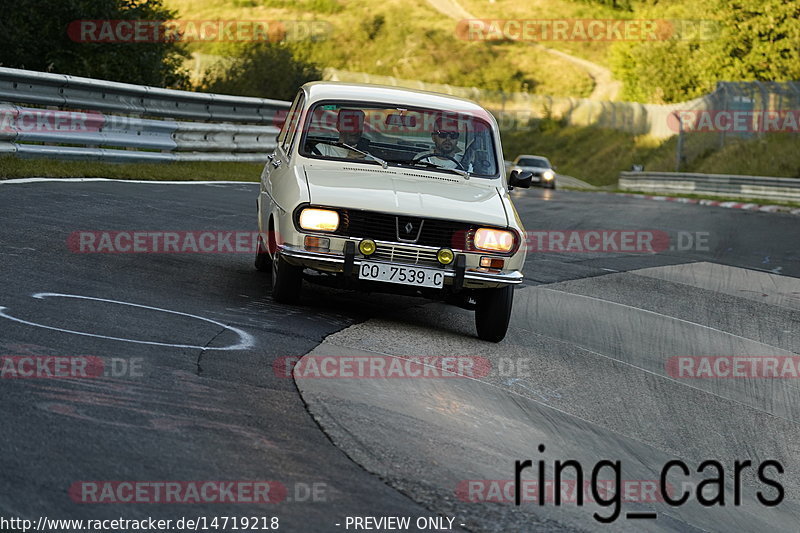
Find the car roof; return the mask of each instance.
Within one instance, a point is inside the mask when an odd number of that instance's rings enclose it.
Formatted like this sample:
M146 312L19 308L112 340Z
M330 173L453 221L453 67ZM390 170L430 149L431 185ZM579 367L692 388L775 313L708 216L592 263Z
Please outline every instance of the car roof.
M534 158L547 160L547 157L538 155L522 154L521 154L517 156L515 160L518 160L522 158Z
M404 105L412 107L434 108L439 110L474 114L493 121L491 116L486 110L476 103L469 100L444 94L392 86L338 82L311 82L302 86L307 95L309 104L324 100L333 100L371 102L371 101Z

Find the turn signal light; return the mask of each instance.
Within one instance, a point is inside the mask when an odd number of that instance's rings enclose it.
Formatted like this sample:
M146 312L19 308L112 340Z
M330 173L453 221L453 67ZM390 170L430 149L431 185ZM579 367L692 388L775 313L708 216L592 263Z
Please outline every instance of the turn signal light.
M480 266L485 268L489 268L493 269L502 270L505 261L504 259L488 257L485 256L480 258Z
M305 236L304 241L305 248L308 250L317 251L329 251L330 243L330 239L321 237L311 236Z

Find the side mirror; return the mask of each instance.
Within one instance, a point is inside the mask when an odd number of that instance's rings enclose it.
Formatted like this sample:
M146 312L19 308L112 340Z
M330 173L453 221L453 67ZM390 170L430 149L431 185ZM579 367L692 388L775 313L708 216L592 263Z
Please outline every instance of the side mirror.
M514 187L529 188L531 185L533 173L524 171L515 170L510 173L508 181L509 186Z

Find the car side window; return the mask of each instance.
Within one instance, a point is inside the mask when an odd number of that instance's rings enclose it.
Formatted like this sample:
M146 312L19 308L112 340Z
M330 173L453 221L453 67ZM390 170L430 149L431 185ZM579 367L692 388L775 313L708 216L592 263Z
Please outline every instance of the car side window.
M279 142L287 156L288 156L296 134L297 133L299 120L301 115L304 101L304 95L301 91L296 98L288 114L284 130L285 134Z
M276 139L278 146L282 146L287 134L288 129L290 120L289 121L289 117L292 117L300 99L302 93L298 93L284 119L282 124L281 129Z

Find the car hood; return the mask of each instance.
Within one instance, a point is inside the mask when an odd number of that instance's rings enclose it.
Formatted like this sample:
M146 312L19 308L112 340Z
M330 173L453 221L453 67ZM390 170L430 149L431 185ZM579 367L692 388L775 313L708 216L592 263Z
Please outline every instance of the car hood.
M305 171L311 203L316 205L383 212L388 213L462 221L485 225L508 226L508 217L498 189L499 180L494 179L474 178L468 180L456 175L408 169L397 169L365 168L357 164L343 169L310 164L305 166Z

